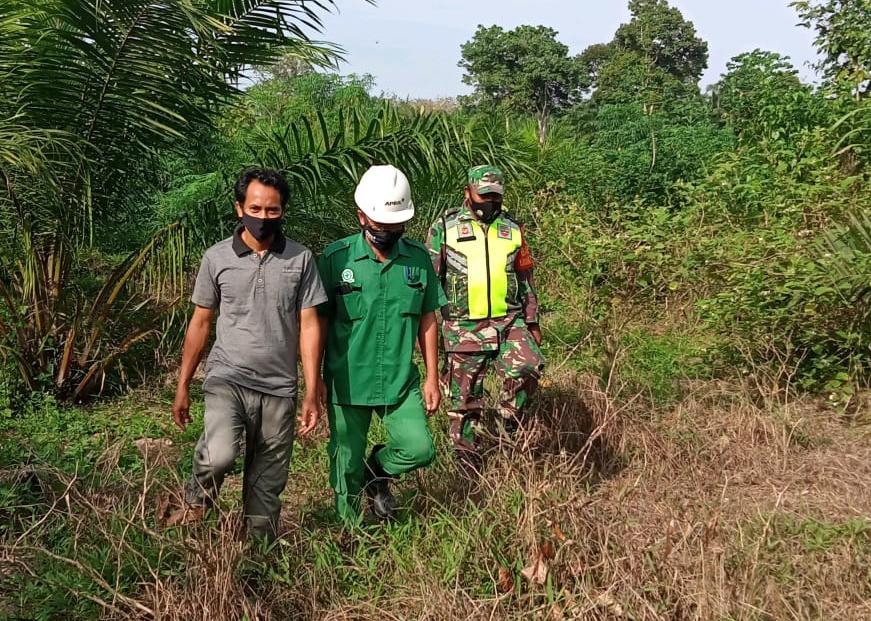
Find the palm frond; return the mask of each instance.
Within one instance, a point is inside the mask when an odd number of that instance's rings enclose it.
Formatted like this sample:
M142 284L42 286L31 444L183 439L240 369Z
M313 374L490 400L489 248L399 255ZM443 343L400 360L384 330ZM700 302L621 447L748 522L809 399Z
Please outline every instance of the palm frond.
M846 214L844 220L825 234L818 246L817 259L830 273L833 285L849 304L853 305L859 315L871 316L871 215L866 211L855 210Z
M92 164L77 163L64 186L67 217L77 218L75 229L80 230L99 214L127 170L156 149L170 147L184 139L194 127L208 126L217 108L239 92L228 80L235 78L243 66L270 61L288 50L313 64L331 63L339 53L336 47L310 40L306 31L320 26L319 12L330 8L328 3L304 1L259 2L232 0L157 2L150 0L56 0L31 6L19 0L10 0L10 17L0 20L0 48L8 54L0 62L2 100L13 101L20 111L17 124L30 129L66 132L81 144ZM22 158L18 148L14 154L9 149L5 159Z
M839 156L852 151L865 151L868 146L868 139L871 134L871 103L866 101L841 117L832 125L831 130L837 138L834 155Z
M222 52L223 62L237 72L244 66L265 65L275 61L282 52L291 51L301 59L314 66L328 67L333 66L341 59L342 49L336 45L311 39L308 32L321 32L323 24L320 14L331 11L334 6L333 0L276 0L265 2L253 0L209 0L207 4L212 14L219 16L223 28L216 30L214 42Z

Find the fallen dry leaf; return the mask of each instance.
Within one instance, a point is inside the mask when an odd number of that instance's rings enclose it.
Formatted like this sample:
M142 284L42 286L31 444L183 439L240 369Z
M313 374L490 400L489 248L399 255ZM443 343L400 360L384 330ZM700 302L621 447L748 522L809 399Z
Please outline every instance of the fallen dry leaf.
M552 531L556 539L560 542L565 542L567 539L567 537L561 529L558 524L554 523L552 526Z
M541 556L546 560L552 560L555 556L555 549L551 541L544 541L541 545L540 550Z
M531 582L535 584L543 585L546 581L548 573L548 566L540 549L536 555L535 561L527 567L522 570L521 574Z
M199 507L183 507L175 510L168 515L163 523L163 527L167 528L177 526L192 524L202 521L205 515L205 508Z
M613 616L620 617L624 617L625 613L621 605L607 592L599 596L596 602L597 606L608 610Z
M159 527L163 527L172 510L172 500L170 495L165 493L161 493L157 495L156 502L155 519Z
M496 585L496 589L498 593L505 594L510 593L514 588L514 578L511 571L504 566L500 566L498 570L498 579Z

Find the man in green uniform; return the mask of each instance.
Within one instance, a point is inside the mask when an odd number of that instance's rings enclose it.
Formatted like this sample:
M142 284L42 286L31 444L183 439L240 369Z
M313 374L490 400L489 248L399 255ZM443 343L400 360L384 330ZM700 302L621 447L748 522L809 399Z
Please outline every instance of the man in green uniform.
M373 166L363 175L355 193L358 220L362 231L328 245L317 264L329 298L319 309L327 336L325 352L323 393L328 405L330 481L335 493L335 509L346 524L356 524L360 517L360 494L365 488L375 514L382 519L390 517L396 507L388 485L390 479L429 464L436 455L424 410L432 415L440 404L436 311L446 302L424 245L402 237L405 223L415 215L408 182L404 174L392 166ZM373 410L383 419L389 439L386 445L376 445L365 460L367 437ZM421 394L419 373L412 357L418 343L426 366L426 376Z
M450 435L458 453L469 465L477 465L477 450L474 431L484 409L483 384L488 367L492 364L503 379L496 412L508 432L517 428L521 411L536 388L545 362L540 349L541 335L538 323L538 305L532 277L533 263L520 225L501 210L505 185L500 169L487 165L473 167L468 173L464 204L458 208L449 210L432 225L427 242L435 270L447 294L448 304L442 311L446 361L441 380L449 399Z

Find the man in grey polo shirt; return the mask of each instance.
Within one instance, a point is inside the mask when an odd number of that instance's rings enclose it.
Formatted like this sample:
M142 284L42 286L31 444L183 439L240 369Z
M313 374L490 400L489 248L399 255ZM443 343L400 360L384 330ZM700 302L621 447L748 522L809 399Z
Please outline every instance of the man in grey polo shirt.
M243 483L244 510L249 536L275 537L281 504L279 497L285 486L294 434L297 387L297 365L299 349L307 388L300 414L300 434L308 434L317 424L321 406L317 399L321 338L316 306L327 300L311 251L285 237L280 226L290 191L286 180L276 171L256 169L244 171L235 184L236 211L242 223L233 236L209 248L203 257L192 297L195 309L185 337L180 375L173 411L175 421L183 430L190 420L189 385L207 344L213 320L217 312L216 339L206 363L204 430L194 453L193 475L185 490L186 506L167 521L176 524L197 520L214 501L245 440L245 469Z

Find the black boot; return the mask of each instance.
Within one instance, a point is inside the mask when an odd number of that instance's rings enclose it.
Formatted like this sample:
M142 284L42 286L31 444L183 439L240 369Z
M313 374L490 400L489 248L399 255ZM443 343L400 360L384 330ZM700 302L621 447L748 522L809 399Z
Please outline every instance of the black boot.
M377 452L385 446L383 445L374 446L366 463L366 479L364 485L373 513L381 520L391 519L395 511L395 500L390 490L389 483L391 477L382 468L376 458Z

